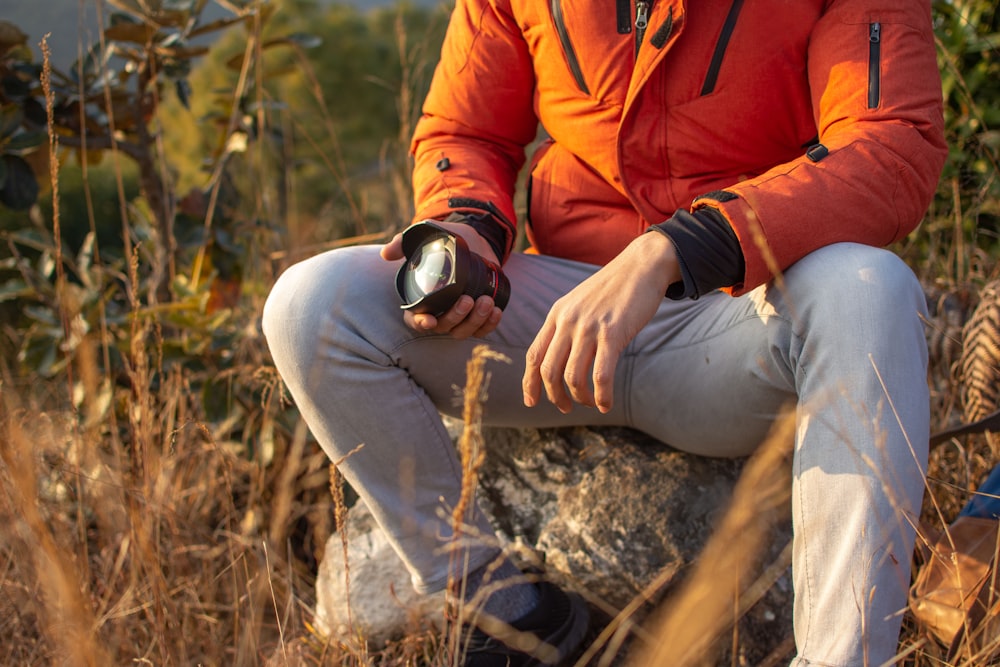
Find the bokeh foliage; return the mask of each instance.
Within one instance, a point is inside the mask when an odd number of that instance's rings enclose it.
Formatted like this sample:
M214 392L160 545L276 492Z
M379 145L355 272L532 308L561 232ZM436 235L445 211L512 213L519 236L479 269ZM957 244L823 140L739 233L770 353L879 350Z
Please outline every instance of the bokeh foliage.
M305 247L398 227L409 215L407 138L431 74L448 12L402 5L364 14L347 6L318 4L307 0L219 2L231 15L210 21L201 19L208 0L114 1L100 39L66 73L49 68L49 99L40 83L44 63L17 26L0 21L0 228L7 242L0 250L0 302L6 325L0 348L15 368L51 377L61 372L69 334L53 324L82 315L87 332L136 311L147 313L163 337L165 356L199 366L204 350L235 347L223 332L244 332L277 269ZM73 312L60 314L59 291L40 288L57 282L56 268L65 272L68 289L82 289L87 297L73 300ZM53 216L49 163L58 159L59 215ZM73 263L79 252L97 254L84 271ZM58 150L49 150L47 123L58 138Z
M922 271L925 281L941 280L953 285L972 279L979 282L991 276L1000 244L1000 10L992 0L935 0L933 6L935 31L944 102L946 137L949 147L949 156L936 195L924 224L910 239L916 252L907 253L907 258Z

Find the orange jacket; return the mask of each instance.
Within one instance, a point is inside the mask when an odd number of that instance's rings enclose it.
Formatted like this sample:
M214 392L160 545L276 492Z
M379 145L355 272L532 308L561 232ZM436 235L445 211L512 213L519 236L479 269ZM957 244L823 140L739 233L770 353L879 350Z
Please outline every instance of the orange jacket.
M536 251L603 265L636 236L681 208L714 207L723 213L739 239L746 265L744 280L729 291L737 294L757 286L816 248L846 240L882 246L904 237L919 223L934 192L945 157L940 85L928 0L457 0L434 79L413 139L416 219L440 219L455 211L489 211L505 229L508 253L517 232L513 196L518 173L540 122L546 136L532 156L528 191L527 236Z

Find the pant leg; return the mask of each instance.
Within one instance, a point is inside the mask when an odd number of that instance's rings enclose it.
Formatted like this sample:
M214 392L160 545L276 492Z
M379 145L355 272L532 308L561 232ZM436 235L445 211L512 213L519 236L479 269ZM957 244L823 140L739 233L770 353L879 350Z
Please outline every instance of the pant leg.
M908 586L913 537L911 523L919 513L927 448L929 403L926 381L926 347L920 315L926 310L922 291L910 270L890 252L852 244L837 244L811 254L785 272L783 287L770 284L736 300L720 294L703 297L704 303L669 317L657 317L625 352L630 423L679 448L704 455L747 455L761 442L781 406L789 399L797 400L797 432L793 464L793 569L797 665L875 666L894 656ZM668 302L660 312L676 308Z
M789 291L784 296L775 292L771 302L790 314L795 339L799 401L798 442L793 467L795 626L800 665L881 665L895 655L903 610L906 606L915 524L920 511L929 437L929 397L926 377L927 351L921 316L926 316L926 299L915 277L896 256L860 246L836 247L807 258L789 272Z
M450 534L449 518L461 489L461 467L438 412L460 415L466 363L479 340L457 341L448 336L415 332L404 325L393 278L399 263L382 261L375 246L338 249L301 262L281 274L264 308L263 327L276 366L315 437L333 461L341 461L339 468L368 506L406 565L418 591L438 591L447 583L449 555L443 550ZM512 285L512 297L499 328L484 341L511 360L510 364L491 362L486 417L492 424L550 426L622 422L622 412L607 415L577 407L569 417L548 405L530 409L523 407L521 385L526 350L554 300L595 270L593 266L549 258L514 255L505 268ZM468 533L483 535L469 550L467 564L471 571L493 558L497 551L489 523L478 512Z

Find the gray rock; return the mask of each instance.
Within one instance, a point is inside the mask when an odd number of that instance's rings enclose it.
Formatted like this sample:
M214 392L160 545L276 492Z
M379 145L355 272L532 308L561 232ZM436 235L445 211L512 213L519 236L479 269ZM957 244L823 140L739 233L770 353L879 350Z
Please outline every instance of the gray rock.
M322 635L334 637L350 646L357 646L364 640L371 646L378 646L432 623L442 628L445 603L443 593L430 596L420 595L413 589L409 574L362 501L350 509L347 525L347 561L349 568L345 571L344 544L340 533L333 535L326 543L316 582L317 597L315 627Z
M489 456L482 472L483 507L505 535L520 534L546 554L548 565L614 606L623 607L639 594L661 569L671 564L693 560L704 543L719 512L725 508L742 461L696 457L673 450L632 431L577 429L571 430L489 432Z
M503 539L522 543L543 556L547 575L583 593L591 603L598 627L645 592L649 602L636 604L632 619L639 622L666 597L676 591L690 564L695 560L727 505L744 460L710 459L682 453L637 432L621 428L579 429L487 429L483 432L489 454L480 473L480 503ZM791 636L791 588L787 571L738 622L735 663L732 654L732 634L721 641L719 664L763 664L773 651L787 651L786 639ZM397 556L386 546L361 550L357 560L351 555L351 580L388 577L386 560L394 563L393 585L400 600L409 580ZM334 535L321 568L318 613L325 619L343 618L345 614L329 607L341 603L338 595L321 589L335 584L343 562L340 538ZM389 587L382 583L363 593L352 585L351 595L356 629L361 606L383 609L388 605L373 598ZM773 545L762 558L764 566L774 561L791 536L790 522L783 522L774 530ZM379 627L364 626L380 638L403 634L398 615L386 613ZM360 540L377 546L376 538L349 527L352 542ZM327 629L344 628L343 623L325 621ZM658 588L647 590L658 576L665 573ZM460 431L460 424L450 424L454 436ZM373 613L364 622L376 623Z

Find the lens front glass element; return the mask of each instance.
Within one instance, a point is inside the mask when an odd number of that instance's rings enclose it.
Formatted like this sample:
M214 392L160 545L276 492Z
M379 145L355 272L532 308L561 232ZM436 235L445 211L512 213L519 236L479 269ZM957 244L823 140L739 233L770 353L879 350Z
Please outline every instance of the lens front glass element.
M445 238L437 238L426 243L417 249L412 255L409 260L403 286L407 302L412 303L452 283L454 267L454 247L452 242Z

